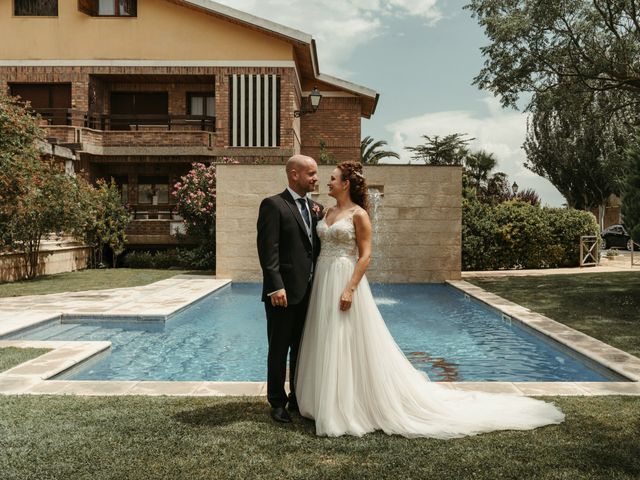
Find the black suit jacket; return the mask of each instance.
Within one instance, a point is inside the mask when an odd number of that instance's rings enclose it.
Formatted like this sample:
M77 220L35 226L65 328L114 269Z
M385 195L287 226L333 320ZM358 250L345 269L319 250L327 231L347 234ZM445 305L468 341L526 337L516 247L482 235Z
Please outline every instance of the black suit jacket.
M307 290L310 275L320 250L320 242L316 233L316 225L321 217L322 206L308 199L308 206L312 221L312 242L309 241L304 221L294 200L289 191L285 189L281 194L266 198L261 202L257 225L257 246L260 263L263 273L263 282L262 301L267 301L267 294L283 288L287 291L287 303L294 305L301 302ZM319 209L319 214L313 211Z

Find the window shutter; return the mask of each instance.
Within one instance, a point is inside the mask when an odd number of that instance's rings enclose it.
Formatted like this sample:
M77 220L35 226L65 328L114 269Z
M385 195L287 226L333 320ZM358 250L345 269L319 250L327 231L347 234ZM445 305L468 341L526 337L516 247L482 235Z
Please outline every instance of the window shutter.
M276 147L280 145L280 76L267 74L265 75L229 75L230 106L230 123L229 127L230 135L229 145L235 147Z

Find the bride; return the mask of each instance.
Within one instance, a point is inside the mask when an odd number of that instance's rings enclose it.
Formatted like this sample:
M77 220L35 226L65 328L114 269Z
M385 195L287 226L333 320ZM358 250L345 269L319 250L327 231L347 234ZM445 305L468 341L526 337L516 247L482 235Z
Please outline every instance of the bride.
M329 195L337 200L335 206L329 208L317 227L317 233L321 241L321 250L315 270L314 281L297 364L296 389L299 409L302 416L315 420L316 433L323 436L362 435L377 430L409 437L451 438L504 429L523 430L562 422L565 416L553 405L533 399L513 395L455 391L431 382L427 376L414 368L394 341L377 308L365 275L371 256L371 225L367 210L367 189L361 163L344 161L333 170L329 184Z

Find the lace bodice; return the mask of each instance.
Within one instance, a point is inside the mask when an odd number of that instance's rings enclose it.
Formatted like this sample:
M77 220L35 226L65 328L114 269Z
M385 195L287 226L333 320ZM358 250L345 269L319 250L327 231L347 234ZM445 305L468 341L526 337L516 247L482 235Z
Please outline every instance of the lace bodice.
M355 233L355 228L353 224L353 218L350 214L350 216L342 218L338 220L329 227L323 218L317 225L317 234L321 241L320 257L357 257L357 247Z

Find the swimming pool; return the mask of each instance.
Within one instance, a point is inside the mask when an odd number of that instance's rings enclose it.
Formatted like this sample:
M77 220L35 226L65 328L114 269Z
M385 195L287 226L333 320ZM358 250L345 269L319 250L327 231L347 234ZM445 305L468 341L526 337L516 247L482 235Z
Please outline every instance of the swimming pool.
M266 325L263 306L259 300L261 286L257 284L232 284L212 294L173 317L166 323L145 321L135 322L82 320L74 319L74 323L53 323L10 337L32 340L108 340L112 342L111 350L65 374L66 379L82 380L264 381L266 377ZM624 379L589 360L470 298L449 285L413 284L409 285L371 285L374 295L391 333L412 363L436 381L619 381Z

